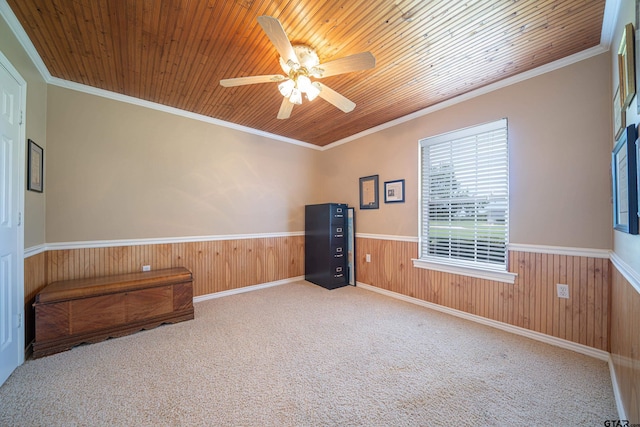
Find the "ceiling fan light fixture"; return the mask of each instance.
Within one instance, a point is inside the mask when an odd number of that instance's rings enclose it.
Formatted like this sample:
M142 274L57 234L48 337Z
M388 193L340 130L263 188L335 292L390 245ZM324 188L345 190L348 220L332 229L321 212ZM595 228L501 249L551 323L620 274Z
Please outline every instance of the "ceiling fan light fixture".
M292 104L301 105L302 103L302 92L296 87L294 87L291 92L291 94L289 98L289 100Z
M316 78L322 78L323 76L324 71L322 68L316 67L315 66L309 69L309 75Z
M290 59L287 61L287 65L288 65L290 69L294 70L298 70L300 68L300 64L299 64L295 62Z
M278 85L278 88L281 94L285 97L290 97L293 90L295 86L295 83L291 80L286 80Z
M299 75L297 79L297 86L302 92L307 93L312 85L310 79L305 75Z
M313 101L320 93L320 89L317 85L313 84L309 84L309 86L306 91L306 96L309 101Z

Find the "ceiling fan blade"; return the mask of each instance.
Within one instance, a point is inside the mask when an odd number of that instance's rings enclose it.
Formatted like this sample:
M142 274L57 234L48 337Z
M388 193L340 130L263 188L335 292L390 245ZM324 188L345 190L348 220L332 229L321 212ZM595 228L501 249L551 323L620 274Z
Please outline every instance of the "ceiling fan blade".
M278 52L285 62L292 61L295 63L299 63L294 50L280 22L276 18L268 16L259 16L257 19L259 23L275 47Z
M351 55L321 64L314 68L322 70L318 78L323 78L339 74L369 69L375 67L375 57L369 52L364 52L352 55Z
M294 104L290 102L288 98L284 97L279 111L277 117L279 119L287 119L290 117Z
M339 109L346 113L352 112L356 105L356 104L347 98L330 88L323 84L319 82L312 83L321 90L318 96L324 99L335 106Z
M226 87L230 87L246 85L261 83L276 82L284 81L286 77L279 75L262 75L260 76L254 76L234 78L228 79L224 79L220 81L220 85Z

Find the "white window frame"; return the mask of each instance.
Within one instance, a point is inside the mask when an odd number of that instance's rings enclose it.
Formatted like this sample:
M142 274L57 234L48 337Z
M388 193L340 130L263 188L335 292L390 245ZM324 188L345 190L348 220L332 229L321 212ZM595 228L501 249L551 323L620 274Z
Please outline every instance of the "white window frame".
M419 182L418 210L419 220L419 259L412 259L414 267L427 269L513 284L517 274L508 271L508 252L505 252L505 264L475 262L452 258L440 257L422 253L424 240L426 236L423 211L427 207L422 204L427 202L423 200L423 157L422 152L425 147L461 139L467 137L481 134L495 130L504 129L508 130L506 118L496 121L466 128L426 138L420 140L418 146ZM506 148L507 164L506 170L507 178L507 209L505 213L506 230L505 243L505 251L508 251L507 246L509 241L508 182L509 178L508 157L508 135Z

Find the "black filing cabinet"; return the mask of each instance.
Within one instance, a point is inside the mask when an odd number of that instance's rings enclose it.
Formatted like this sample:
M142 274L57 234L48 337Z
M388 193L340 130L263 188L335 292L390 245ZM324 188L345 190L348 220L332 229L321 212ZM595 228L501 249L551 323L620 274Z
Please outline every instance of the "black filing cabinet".
M310 205L305 206L305 279L328 289L333 289L347 285L347 249L346 245L347 223L347 204L328 203L324 204Z

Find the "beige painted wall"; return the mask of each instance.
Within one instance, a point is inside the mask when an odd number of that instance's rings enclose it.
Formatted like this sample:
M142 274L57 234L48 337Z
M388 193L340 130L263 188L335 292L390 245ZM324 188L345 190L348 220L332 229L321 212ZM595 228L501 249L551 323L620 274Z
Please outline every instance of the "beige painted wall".
M634 2L626 1L620 2L620 10L616 24L616 29L611 49L610 61L610 67L612 70L612 81L611 94L617 88L619 83L617 61L617 54L625 24L635 23L635 7ZM614 252L619 256L640 275L640 235L632 235L614 230ZM627 125L640 123L640 116L637 111L638 96L632 102L626 113L626 121ZM610 137L611 149L616 142ZM636 66L640 66L640 62L636 58Z
M47 171L47 243L80 241L264 233L303 231L304 206L315 187L315 172L319 151L282 142L154 110L50 85L48 93L48 110L47 133L49 167Z
M33 140L45 149L45 167L48 162L46 158L48 153L46 141L47 85L3 18L0 15L0 50L18 71L27 84L26 133L26 137ZM45 243L45 200L48 183L46 179L44 180L45 194L37 193L25 190L24 237L24 244L25 248ZM25 169L26 167L26 154L25 156Z
M611 213L609 167L611 131L610 108L610 56L606 53L475 98L323 152L322 163L322 181L327 186L324 198L359 206L358 177L378 174L380 181L380 210L356 211L357 230L361 233L418 236L418 139L506 117L509 125L511 219L510 238L511 243L604 249L611 249ZM406 204L383 204L383 181L406 179Z

